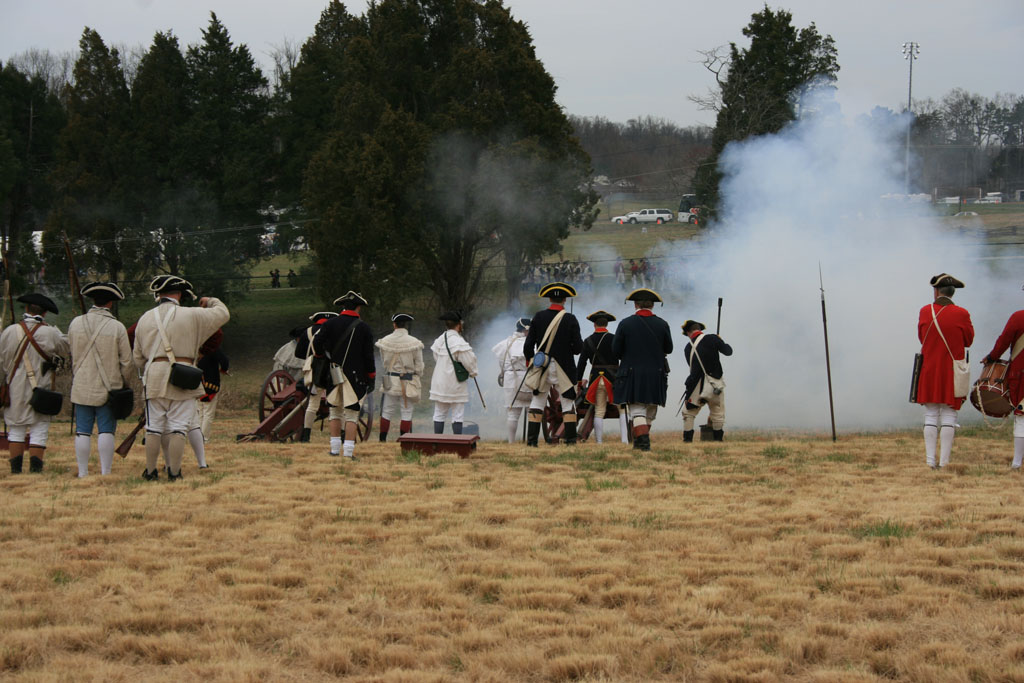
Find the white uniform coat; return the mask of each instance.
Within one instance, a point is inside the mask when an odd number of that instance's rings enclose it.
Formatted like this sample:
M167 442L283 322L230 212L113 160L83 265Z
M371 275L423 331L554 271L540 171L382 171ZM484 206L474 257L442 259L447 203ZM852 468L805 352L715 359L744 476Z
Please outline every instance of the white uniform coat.
M35 374L38 386L52 390L53 375L52 371L42 374L43 359L31 344L27 346L21 361L11 375L11 371L20 345L25 335L19 324L13 324L4 329L0 337L0 365L10 383L11 405L3 411L6 424L22 426L50 420L51 416L41 414L32 409L28 402L31 397L33 387L26 372L26 359L30 362ZM51 356L68 357L69 349L67 338L59 329L32 316L25 316L24 320L32 332L34 338L41 348Z
M156 307L143 314L136 327L133 355L135 364L142 372L147 399L162 398L173 400L183 400L197 398L206 392L201 385L193 390L184 390L169 383L171 363L167 361L152 362L152 359L166 357L163 342L155 318L158 312L164 320L164 327L173 352L178 361L193 365L201 344L230 319L228 308L218 299L210 297L206 308L194 307L182 307L173 299L165 299Z
M125 326L115 318L109 308L93 306L86 314L74 318L70 323L67 336L73 361L73 378L71 392L71 403L84 406L102 406L108 401L108 389L121 389L132 368L132 354ZM108 384L104 384L97 365L97 357L102 367ZM89 348L89 340L99 330L94 344Z
M524 387L517 397L515 392L520 386L526 374L527 365L523 349L526 332L518 332L493 346L492 352L498 360L500 371L502 375L506 402L506 406L513 407L528 407L533 394Z
M469 372L471 377L476 377L478 369L476 356L470 345L455 329L448 330L434 341L431 347L435 360L435 366L431 380L430 400L447 403L467 403L469 399L469 380L461 383L456 379L452 362L446 349L445 340L447 336L448 347L454 359L462 363Z
M385 394L402 396L404 387L406 400L418 401L421 394L421 376L424 370L423 343L409 334L407 329L399 328L375 343L381 354L381 366L382 388ZM388 373L414 373L411 380L403 380Z
M297 344L297 340L293 339L281 346L273 356L273 371L284 370L297 379L301 379L303 372L303 359L296 358L294 354Z

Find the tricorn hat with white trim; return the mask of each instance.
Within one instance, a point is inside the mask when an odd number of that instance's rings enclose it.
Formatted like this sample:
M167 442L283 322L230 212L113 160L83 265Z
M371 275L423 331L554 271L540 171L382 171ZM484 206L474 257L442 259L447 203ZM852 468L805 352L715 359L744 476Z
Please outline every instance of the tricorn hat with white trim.
M89 283L82 287L81 293L85 296L91 298L97 303L102 304L111 301L122 301L125 297L123 292L114 282L100 282L98 281Z
M179 276L175 275L160 275L153 278L149 286L149 290L156 296L162 293L176 291L189 296L193 299L197 298L190 282Z
M369 305L367 300L360 294L354 291L350 290L343 295L337 298L333 301L333 305L338 306L365 306Z
M951 275L945 273L941 273L929 279L931 286L938 288L951 286L955 288L961 288L965 287L964 283Z

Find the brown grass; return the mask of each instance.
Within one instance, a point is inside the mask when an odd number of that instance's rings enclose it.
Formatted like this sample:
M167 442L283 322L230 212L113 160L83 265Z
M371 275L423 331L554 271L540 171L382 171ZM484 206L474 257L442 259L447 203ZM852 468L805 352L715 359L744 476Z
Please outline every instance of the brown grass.
M917 433L845 436L836 444L817 438L730 433L725 444L688 444L655 427L653 452L638 457L622 445L528 449L487 442L469 459L403 457L396 444L361 444L355 464L327 457L324 437L309 445L234 444L232 436L253 426L250 416L219 420L205 475L188 463L183 482L142 483L140 446L106 478L76 479L66 425L56 424L45 475L0 476L0 680L270 680L467 681L1005 681L1024 680L1024 477L1008 472L1009 435L964 430L954 448L955 471L927 471Z

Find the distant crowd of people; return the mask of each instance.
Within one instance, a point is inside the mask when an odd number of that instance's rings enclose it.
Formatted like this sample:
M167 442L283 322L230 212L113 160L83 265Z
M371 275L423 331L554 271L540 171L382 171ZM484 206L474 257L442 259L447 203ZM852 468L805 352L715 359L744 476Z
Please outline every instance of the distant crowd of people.
M560 262L550 263L539 263L528 267L522 282L522 289L531 289L540 286L545 283L555 280L572 284L584 290L592 289L594 278L593 269L588 261L571 261L565 260Z

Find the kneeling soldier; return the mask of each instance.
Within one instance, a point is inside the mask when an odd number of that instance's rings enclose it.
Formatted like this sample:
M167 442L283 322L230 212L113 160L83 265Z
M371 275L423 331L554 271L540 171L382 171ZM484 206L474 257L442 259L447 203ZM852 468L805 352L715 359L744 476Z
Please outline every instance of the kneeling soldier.
M161 449L163 450L168 479L181 479L181 467L187 433L194 418L196 398L204 394L201 384L202 372L194 363L200 345L230 319L228 308L216 297L199 298L197 308L181 307L183 297L196 298L189 282L176 275L162 275L153 279L149 287L158 305L144 313L136 325L133 354L135 365L141 370L146 400L146 468L141 476L149 481L158 479L157 465Z
M113 316L111 309L114 302L124 300L124 294L116 284L111 282L93 282L82 287L82 294L92 299L95 305L85 314L74 318L69 325L68 336L73 362L73 378L71 392L76 428L74 445L79 477L87 477L93 427L94 422L98 431L97 442L101 475L108 475L111 471L115 447L114 438L117 417L110 401L110 391L124 388L132 366L132 353L125 326Z

